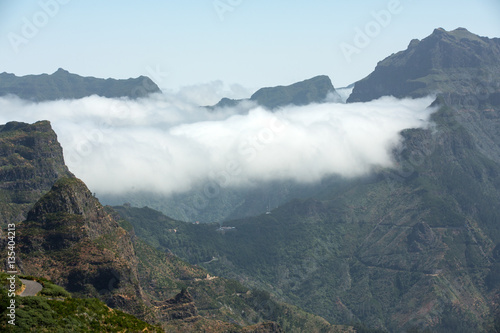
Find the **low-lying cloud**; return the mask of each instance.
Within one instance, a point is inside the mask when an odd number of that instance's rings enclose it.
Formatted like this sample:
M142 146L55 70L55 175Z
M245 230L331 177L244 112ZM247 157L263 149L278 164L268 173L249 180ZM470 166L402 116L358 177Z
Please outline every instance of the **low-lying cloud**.
M177 95L158 94L146 99L133 100L104 98L93 96L77 100L66 100L38 103L27 102L13 97L0 97L0 123L11 121L34 122L40 120L50 120L64 151L65 161L72 172L87 183L91 190L100 194L114 194L135 191L148 191L166 194L188 191L194 186L210 180L222 187L248 185L254 182L291 179L300 182L313 182L332 174L350 177L366 175L375 167L389 167L393 165L391 151L401 143L399 133L402 129L428 126L431 98L397 100L389 96L372 102L347 104L331 103L287 107L271 112L253 104L246 103L237 107L211 111L188 102Z

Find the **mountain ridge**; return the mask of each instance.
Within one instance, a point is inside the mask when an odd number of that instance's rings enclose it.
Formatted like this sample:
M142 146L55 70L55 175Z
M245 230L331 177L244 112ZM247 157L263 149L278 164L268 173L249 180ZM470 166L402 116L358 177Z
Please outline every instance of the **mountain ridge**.
M248 99L243 99L237 100L226 98L222 98L216 105L208 107L211 109L227 107L233 107L244 101L248 101L253 102L270 110L272 110L289 105L301 106L313 103L323 103L327 101L340 101L341 97L335 90L329 77L325 75L319 75L312 78L308 79L285 86L265 87L258 90Z
M500 56L500 38L494 38L480 37L463 28L458 28L452 31L447 31L439 27L429 36L420 41L415 39L410 42L407 49L389 56L378 63L374 71L363 79L356 82L352 93L347 100L348 103L369 101L384 96L391 95L398 98L410 97L414 98L432 94L464 95L466 93L475 94L487 92L491 97L498 98L491 93L498 93L499 86L496 78L500 72L500 66L497 60Z
M146 97L148 94L161 92L157 85L149 78L145 76L120 80L121 79L101 79L93 77L84 77L68 72L60 67L55 73L49 74L18 76L6 72L0 73L0 96L10 95L15 95L20 98L39 102L62 99L76 99L94 95L111 98L122 97L137 98Z

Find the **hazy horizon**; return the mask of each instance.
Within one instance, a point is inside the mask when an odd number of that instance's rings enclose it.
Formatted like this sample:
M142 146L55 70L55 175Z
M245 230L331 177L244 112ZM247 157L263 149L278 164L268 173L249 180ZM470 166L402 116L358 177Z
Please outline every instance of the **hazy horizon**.
M99 2L95 1L44 0L0 3L0 64L0 71L19 75L52 73L60 67L83 76L125 78L148 75L164 90L176 91L188 86L220 84L231 93L230 87L237 85L247 92L266 86L286 85L318 75L329 75L335 87L346 86L368 75L378 62L391 54L405 49L412 39L421 39L431 34L435 28L442 27L447 30L463 27L476 34L489 37L500 37L500 2L491 0L473 2L388 0L337 3L324 1L268 2L222 0L185 2L150 2L144 3L116 1Z

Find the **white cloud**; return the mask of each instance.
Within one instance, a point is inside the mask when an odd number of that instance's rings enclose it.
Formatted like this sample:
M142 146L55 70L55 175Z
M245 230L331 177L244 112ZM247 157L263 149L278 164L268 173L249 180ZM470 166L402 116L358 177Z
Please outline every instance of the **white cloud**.
M166 194L185 191L210 178L222 187L243 185L258 181L292 179L301 182L314 182L327 175L336 174L347 177L355 177L369 173L376 166L388 167L393 164L390 151L400 143L399 132L405 128L426 126L431 110L427 106L432 102L432 98L398 100L389 96L367 103L340 104L336 103L315 104L299 107L291 106L271 112L251 104L211 111L187 102L186 94L158 94L146 99L133 100L123 99L110 99L93 96L82 99L32 103L9 97L0 98L0 124L12 120L30 122L45 119L50 120L63 147L66 163L75 175L85 181L91 190L100 194L120 193L135 190L159 192Z

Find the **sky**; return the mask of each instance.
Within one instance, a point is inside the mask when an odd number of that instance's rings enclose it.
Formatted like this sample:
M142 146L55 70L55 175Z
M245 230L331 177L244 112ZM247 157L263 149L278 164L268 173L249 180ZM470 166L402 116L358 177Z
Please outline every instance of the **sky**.
M178 91L184 87L204 89L209 86L220 95L231 97L246 97L261 87L291 84L318 75L329 75L335 87L346 86L368 75L379 61L393 53L405 49L411 40L425 38L436 28L441 27L447 30L463 27L474 33L489 37L500 37L500 0L461 1L397 0L343 1L309 0L282 1L244 0L143 1L51 0L25 1L0 0L0 71L19 75L52 73L60 67L82 76L125 78L148 75L164 90Z

